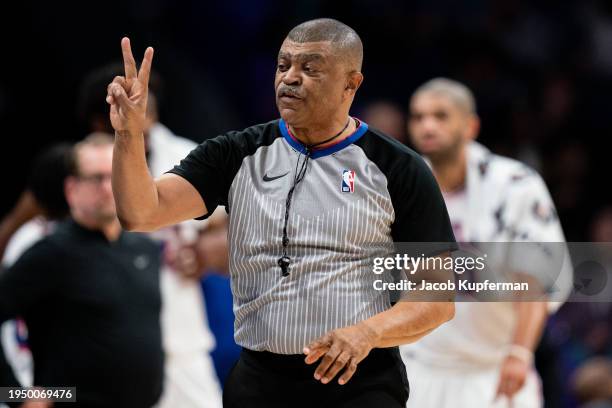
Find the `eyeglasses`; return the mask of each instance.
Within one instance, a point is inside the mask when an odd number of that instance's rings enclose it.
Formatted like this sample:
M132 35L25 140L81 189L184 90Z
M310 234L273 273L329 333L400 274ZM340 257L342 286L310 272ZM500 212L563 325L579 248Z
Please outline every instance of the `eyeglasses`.
M78 175L77 177L80 181L87 182L92 184L101 185L107 180L111 180L112 175L109 173L110 174L96 173L98 174L84 175Z

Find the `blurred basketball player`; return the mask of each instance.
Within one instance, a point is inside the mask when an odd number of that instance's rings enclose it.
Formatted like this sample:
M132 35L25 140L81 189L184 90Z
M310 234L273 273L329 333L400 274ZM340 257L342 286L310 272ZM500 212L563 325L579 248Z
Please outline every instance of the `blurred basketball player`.
M479 124L473 95L467 87L455 81L441 78L429 81L416 90L411 99L408 130L415 148L428 158L445 200L457 242L564 242L564 236L547 188L538 174L520 162L496 155L474 141L479 133ZM498 406L542 407L540 380L533 366L533 354L549 312L548 302L457 302L455 318L418 342L401 348L411 386L409 407L470 408Z

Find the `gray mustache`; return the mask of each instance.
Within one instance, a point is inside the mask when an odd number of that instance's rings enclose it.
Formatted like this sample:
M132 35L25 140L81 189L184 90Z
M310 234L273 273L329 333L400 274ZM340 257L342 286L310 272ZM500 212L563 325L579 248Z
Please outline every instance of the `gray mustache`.
M286 96L290 96L294 97L301 98L301 95L299 91L299 88L292 86L284 85L278 89L278 95L279 97Z

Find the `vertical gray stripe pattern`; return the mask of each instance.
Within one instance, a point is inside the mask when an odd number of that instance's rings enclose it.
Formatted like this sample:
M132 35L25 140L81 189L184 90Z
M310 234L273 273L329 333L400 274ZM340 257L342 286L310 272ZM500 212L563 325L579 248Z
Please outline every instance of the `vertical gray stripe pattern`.
M229 197L230 218L229 231L232 290L234 296L235 336L237 343L252 350L264 350L284 354L299 354L308 343L330 330L354 324L385 310L390 306L388 298L372 288L376 278L371 269L371 258L392 250L390 231L395 216L384 175L365 155L361 149L352 145L334 154L310 161L307 175L295 190L288 225L289 245L288 254L291 258L290 275L282 278L277 262L282 253L282 231L287 193L293 180L297 155L283 139L277 139L272 145L260 148L253 156L246 157L231 186ZM343 170L354 170L356 175L354 193L345 193L340 190ZM268 174L272 181L263 181L263 174ZM276 177L288 172L286 176Z

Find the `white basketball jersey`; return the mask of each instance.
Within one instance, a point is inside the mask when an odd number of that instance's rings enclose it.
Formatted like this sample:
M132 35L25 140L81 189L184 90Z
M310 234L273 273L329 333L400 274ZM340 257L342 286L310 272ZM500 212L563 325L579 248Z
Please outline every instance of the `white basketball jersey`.
M505 355L505 347L510 343L514 325L514 311L511 303L492 302L484 303L463 301L459 299L455 304L456 313L453 319L439 327L432 333L422 338L416 343L402 347L402 353L430 365L451 368L457 368L475 366L496 366ZM468 211L467 195L465 189L443 194L456 240L461 243L467 240L464 234Z

